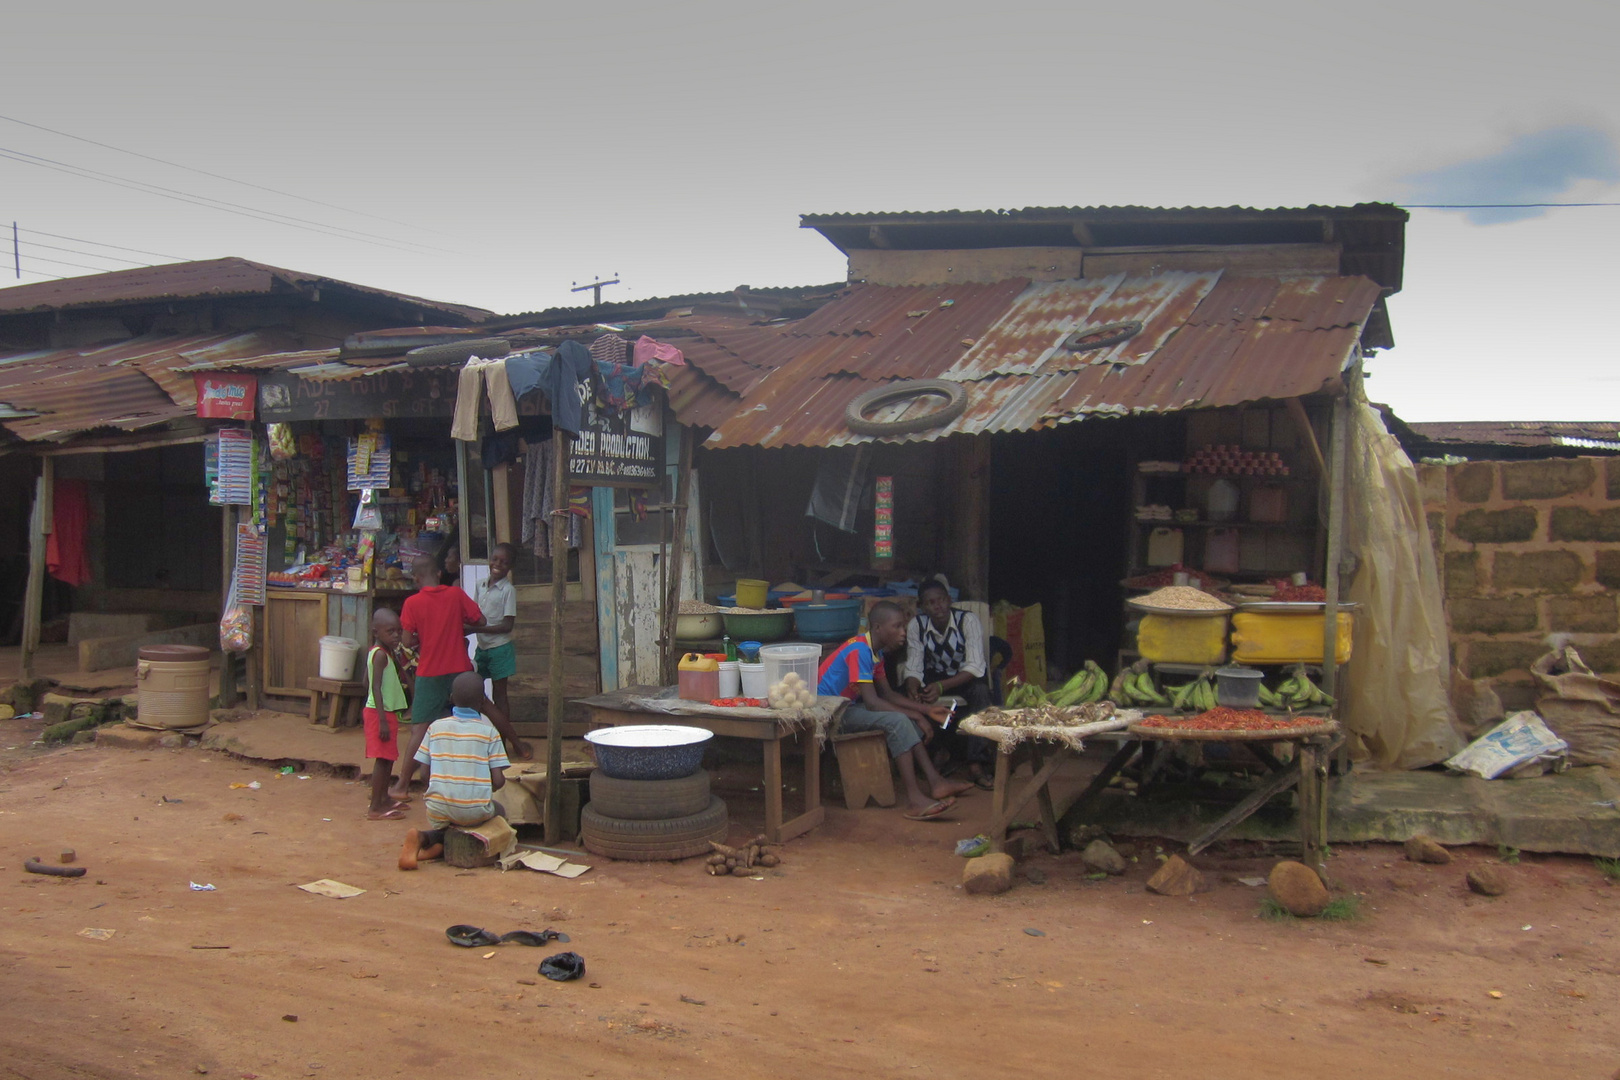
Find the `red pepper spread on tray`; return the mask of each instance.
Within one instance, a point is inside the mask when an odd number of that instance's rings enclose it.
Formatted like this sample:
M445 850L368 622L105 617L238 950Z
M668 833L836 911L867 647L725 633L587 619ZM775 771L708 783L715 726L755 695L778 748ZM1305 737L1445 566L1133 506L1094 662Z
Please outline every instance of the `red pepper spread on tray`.
M1286 718L1272 716L1257 710L1243 710L1224 707L1217 707L1194 716L1182 718L1159 715L1148 716L1141 722L1142 726L1169 730L1230 731L1276 730L1281 731L1321 723L1320 717L1306 717Z

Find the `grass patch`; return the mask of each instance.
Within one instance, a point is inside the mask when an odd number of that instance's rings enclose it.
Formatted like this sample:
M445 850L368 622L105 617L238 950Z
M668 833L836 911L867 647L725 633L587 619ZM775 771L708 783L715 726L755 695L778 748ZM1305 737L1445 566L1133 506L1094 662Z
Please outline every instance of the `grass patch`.
M1511 865L1518 865L1520 862L1520 853L1519 849L1506 845L1499 844L1497 850L1501 861L1506 864Z
M1316 918L1321 921L1338 922L1353 921L1361 918L1360 897L1353 895L1344 895L1333 899ZM1262 919L1275 922L1298 921L1296 917L1274 898L1269 895L1261 899L1259 907L1259 914Z
M1620 884L1620 859L1597 857L1593 860L1595 866L1604 877L1611 883Z

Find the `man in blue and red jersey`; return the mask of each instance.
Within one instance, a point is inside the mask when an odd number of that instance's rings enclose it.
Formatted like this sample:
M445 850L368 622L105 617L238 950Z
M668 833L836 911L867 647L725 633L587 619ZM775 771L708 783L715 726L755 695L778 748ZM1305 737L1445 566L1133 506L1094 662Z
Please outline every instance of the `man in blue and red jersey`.
M891 757L898 762L908 801L906 817L912 820L932 820L947 812L958 796L974 789L972 784L947 782L938 772L924 746L928 723L942 723L949 714L945 707L916 704L897 692L882 694L876 678L883 672L883 654L903 644L906 633L904 612L896 605L886 601L875 604L868 615L868 632L844 643L821 663L818 676L818 695L846 697L851 703L842 716L841 727L845 733L878 730L884 732Z

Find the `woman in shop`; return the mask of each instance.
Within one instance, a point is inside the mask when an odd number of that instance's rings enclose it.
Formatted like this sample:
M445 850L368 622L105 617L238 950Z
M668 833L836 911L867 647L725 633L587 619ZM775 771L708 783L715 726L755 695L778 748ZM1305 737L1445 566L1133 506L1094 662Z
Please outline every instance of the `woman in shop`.
M459 529L452 529L434 557L440 568L439 581L441 585L460 585L462 564L459 546Z

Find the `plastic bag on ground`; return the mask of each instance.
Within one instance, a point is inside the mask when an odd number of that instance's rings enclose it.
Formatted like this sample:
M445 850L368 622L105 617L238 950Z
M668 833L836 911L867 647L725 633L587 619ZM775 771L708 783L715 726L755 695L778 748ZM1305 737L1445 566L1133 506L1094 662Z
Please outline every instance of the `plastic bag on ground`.
M1539 775L1549 767L1558 768L1569 746L1549 729L1534 711L1520 711L1479 738L1446 762L1447 768L1488 779L1495 779L1511 772L1517 775ZM1527 770L1532 763L1537 763L1539 767Z

